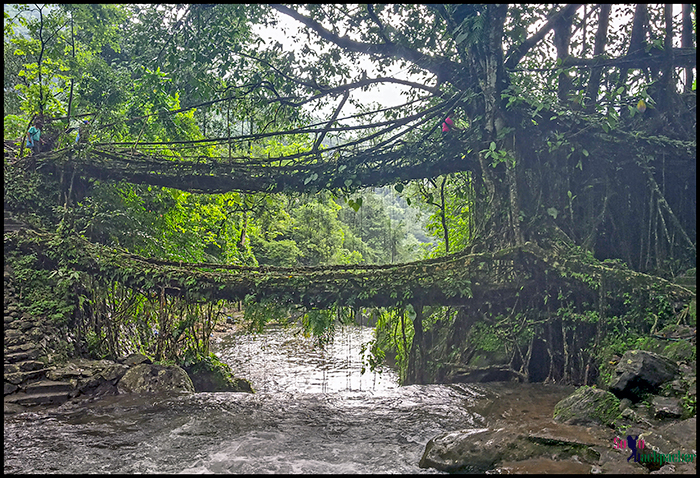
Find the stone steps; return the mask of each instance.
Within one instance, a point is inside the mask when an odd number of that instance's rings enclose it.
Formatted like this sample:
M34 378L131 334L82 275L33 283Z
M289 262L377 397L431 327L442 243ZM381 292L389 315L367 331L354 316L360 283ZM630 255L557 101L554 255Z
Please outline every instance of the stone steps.
M28 372L45 368L43 362L31 360L24 361L15 363L4 363L4 375L7 375L22 372Z
M38 394L55 393L69 393L73 391L73 386L67 382L47 380L41 380L39 381L28 384L25 388L27 394L33 394L40 393Z
M41 369L30 371L5 374L4 378L6 382L14 384L19 384L26 381L38 379L43 378L48 371L53 370L53 368L44 368Z
M17 299L12 282L12 273L5 267L4 276L4 394L5 413L19 411L25 406L29 406L45 404L60 404L68 400L73 388L70 383L45 380L46 373L50 371L55 367L46 367L44 362L37 360L41 357L42 352L29 337L34 329L38 327L38 322L27 314L20 311L17 304Z
M46 404L60 404L69 400L69 392L53 392L51 393L33 393L29 394L25 393L17 393L11 396L5 397L4 401L6 404L10 404L26 406L30 406Z
M26 351L22 351L13 353L6 353L4 356L4 361L7 363L15 363L25 361L34 361L39 357L40 353L38 349L34 348Z

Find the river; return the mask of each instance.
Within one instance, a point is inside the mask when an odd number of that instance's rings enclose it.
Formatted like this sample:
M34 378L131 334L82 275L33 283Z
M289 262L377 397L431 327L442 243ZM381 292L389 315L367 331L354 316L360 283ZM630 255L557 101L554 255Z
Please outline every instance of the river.
M417 385L398 387L396 374L391 370L361 374L360 348L372 339L373 329L366 327L338 326L331 343L322 350L293 329L269 327L261 334L230 335L217 338L213 346L221 360L231 365L237 376L248 378L258 393L200 393L171 396L138 396L122 395L71 401L57 408L31 411L4 417L4 473L433 473L437 471L417 467L427 441L440 432L484 426L484 418L473 408L486 391L482 386L444 385Z

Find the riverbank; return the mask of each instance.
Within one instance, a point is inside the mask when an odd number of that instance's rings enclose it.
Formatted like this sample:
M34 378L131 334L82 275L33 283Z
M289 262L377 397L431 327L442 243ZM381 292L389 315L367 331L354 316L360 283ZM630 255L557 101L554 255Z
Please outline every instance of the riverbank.
M672 344L683 343L687 345L663 346L664 354L632 349L619 358L608 390L591 387L564 387L547 390L548 385L504 383L469 384L470 389L483 391L484 396L475 410L487 420L481 429L456 430L435 436L427 443L420 465L448 472L505 473L616 473L632 474L665 473L695 474L697 465L696 432L696 395L695 330L688 327L677 326L664 332Z
M150 358L142 354L134 353L116 360L93 360L72 356L72 337L46 320L20 310L14 285L12 269L4 267L4 414L10 414L26 411L27 407L60 405L71 399L79 397L95 397L128 393L172 393L202 391L216 391L253 392L252 388L246 380L234 377L226 367L209 362L196 364L185 370L175 365L165 365L153 364ZM235 325L223 323L217 333L224 335L235 331Z
M641 457L686 456L696 453L696 419L687 415L686 407L695 396L695 330L684 326L662 330L648 345L664 358L671 370L666 378L657 380L650 393L612 400L611 422L599 423L585 413L555 419L555 410L577 393L585 390L559 385L504 383L439 385L377 388L374 382L351 379L346 367L351 366L356 374L362 366L357 348L368 340L342 336L323 353L313 347L313 341L280 331L256 336L243 335L242 313L235 311L218 324L212 336L213 343L224 352L222 360L227 363L247 364L251 375L263 385L266 399L285 400L296 397L283 407L295 406L294 400L310 401L309 406L317 421L308 425L317 427L344 406L347 400L342 399L330 409L318 411L305 394L321 393L322 401L333 401L338 391L360 397L366 392L402 396L367 402L373 413L398 413L394 420L413 413L410 403L434 400L434 390L454 390L453 407L441 408L440 414L454 414L466 396L471 404L462 421L445 422L441 432L428 426L410 440L427 446L422 456L416 455L414 463L447 471L464 470L470 465L477 472L521 473L534 472L579 473L696 473L696 463L629 460L628 436L640 443ZM10 276L5 273L5 413L10 415L29 410L41 410L41 405L54 407L76 397L104 397L118 392L121 379L129 372L141 377L151 375L147 357L136 354L116 362L79 359L63 361L67 340L48 324L18 310ZM635 370L636 358L652 352L642 351L618 358L616 374L634 385L652 375L643 368L644 359ZM172 381L184 391L193 391L184 375L175 372ZM65 408L98 406L99 402L77 402ZM586 411L585 402L574 401L576 411ZM299 372L301 365L312 369L307 378ZM340 354L341 361L329 362L329 355ZM373 409L384 405L390 403L386 412ZM590 401L593 410L599 412L598 402ZM291 427L300 427L290 417ZM607 392L600 390L588 399ZM234 360L232 351L242 354ZM630 391L621 385L621 394ZM297 418L304 423L306 414ZM217 403L206 405L216 409Z

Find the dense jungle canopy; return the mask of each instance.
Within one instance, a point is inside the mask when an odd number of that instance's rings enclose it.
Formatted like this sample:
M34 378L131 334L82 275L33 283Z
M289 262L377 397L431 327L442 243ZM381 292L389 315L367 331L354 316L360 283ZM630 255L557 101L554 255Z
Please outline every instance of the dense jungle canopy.
M668 283L696 265L696 5L470 5L240 5L236 4L146 5L5 5L4 209L39 232L6 239L5 245L71 282L64 290L70 317L110 328L106 313L77 279L87 272L108 290L118 283L164 306L167 295L190 302L244 299L251 315L300 305L308 327L321 332L345 308L382 307L401 311L386 319L398 356L408 363L408 381L423 381L428 349L446 347L442 362L463 362L479 347L469 329L505 344L512 369L524 376L539 339L548 345L550 378L583 381L592 357L600 352L612 315L652 332L687 309L693 291ZM30 152L25 143L29 127L42 123L41 152ZM381 99L402 98L397 104L370 100L373 90ZM577 362L565 358L568 348L581 351ZM455 120L451 131L441 132L446 116ZM438 331L459 329L447 339ZM474 321L490 324L486 333ZM552 326L563 339L552 340Z

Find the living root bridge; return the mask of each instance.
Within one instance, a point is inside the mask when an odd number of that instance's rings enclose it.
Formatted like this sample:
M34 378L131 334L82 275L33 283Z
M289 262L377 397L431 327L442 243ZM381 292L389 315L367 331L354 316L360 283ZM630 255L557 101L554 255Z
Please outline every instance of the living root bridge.
M221 193L231 191L259 192L308 191L365 186L381 186L395 182L430 177L474 168L475 158L463 159L458 143L453 144L450 154L444 154L445 148L442 144L428 141L425 145L412 144L399 148L388 148L381 151L359 151L347 160L325 160L315 153L309 153L269 159L211 157L201 156L185 158L95 147L79 151L69 148L36 156L36 163L41 173L75 172L79 175L96 179L128 182L175 188L185 191L201 193Z
M593 297L604 276L607 289L622 293L627 291L662 288L676 300L689 299L695 295L690 290L656 277L560 257L553 251L547 252L533 243L501 250L495 253L470 254L463 252L436 259L403 264L375 266L359 265L287 268L279 267L250 267L215 264L195 264L152 260L92 243L76 236L62 237L55 234L24 230L4 236L6 250L15 249L27 254L36 254L50 270L63 267L88 273L105 282L117 281L128 287L144 292L158 293L162 291L194 302L221 300L274 301L281 305L300 305L310 309L326 309L335 305L361 307L389 307L409 304L428 305L462 305L487 302L504 308L520 294L527 296L541 295L544 287L566 288Z

